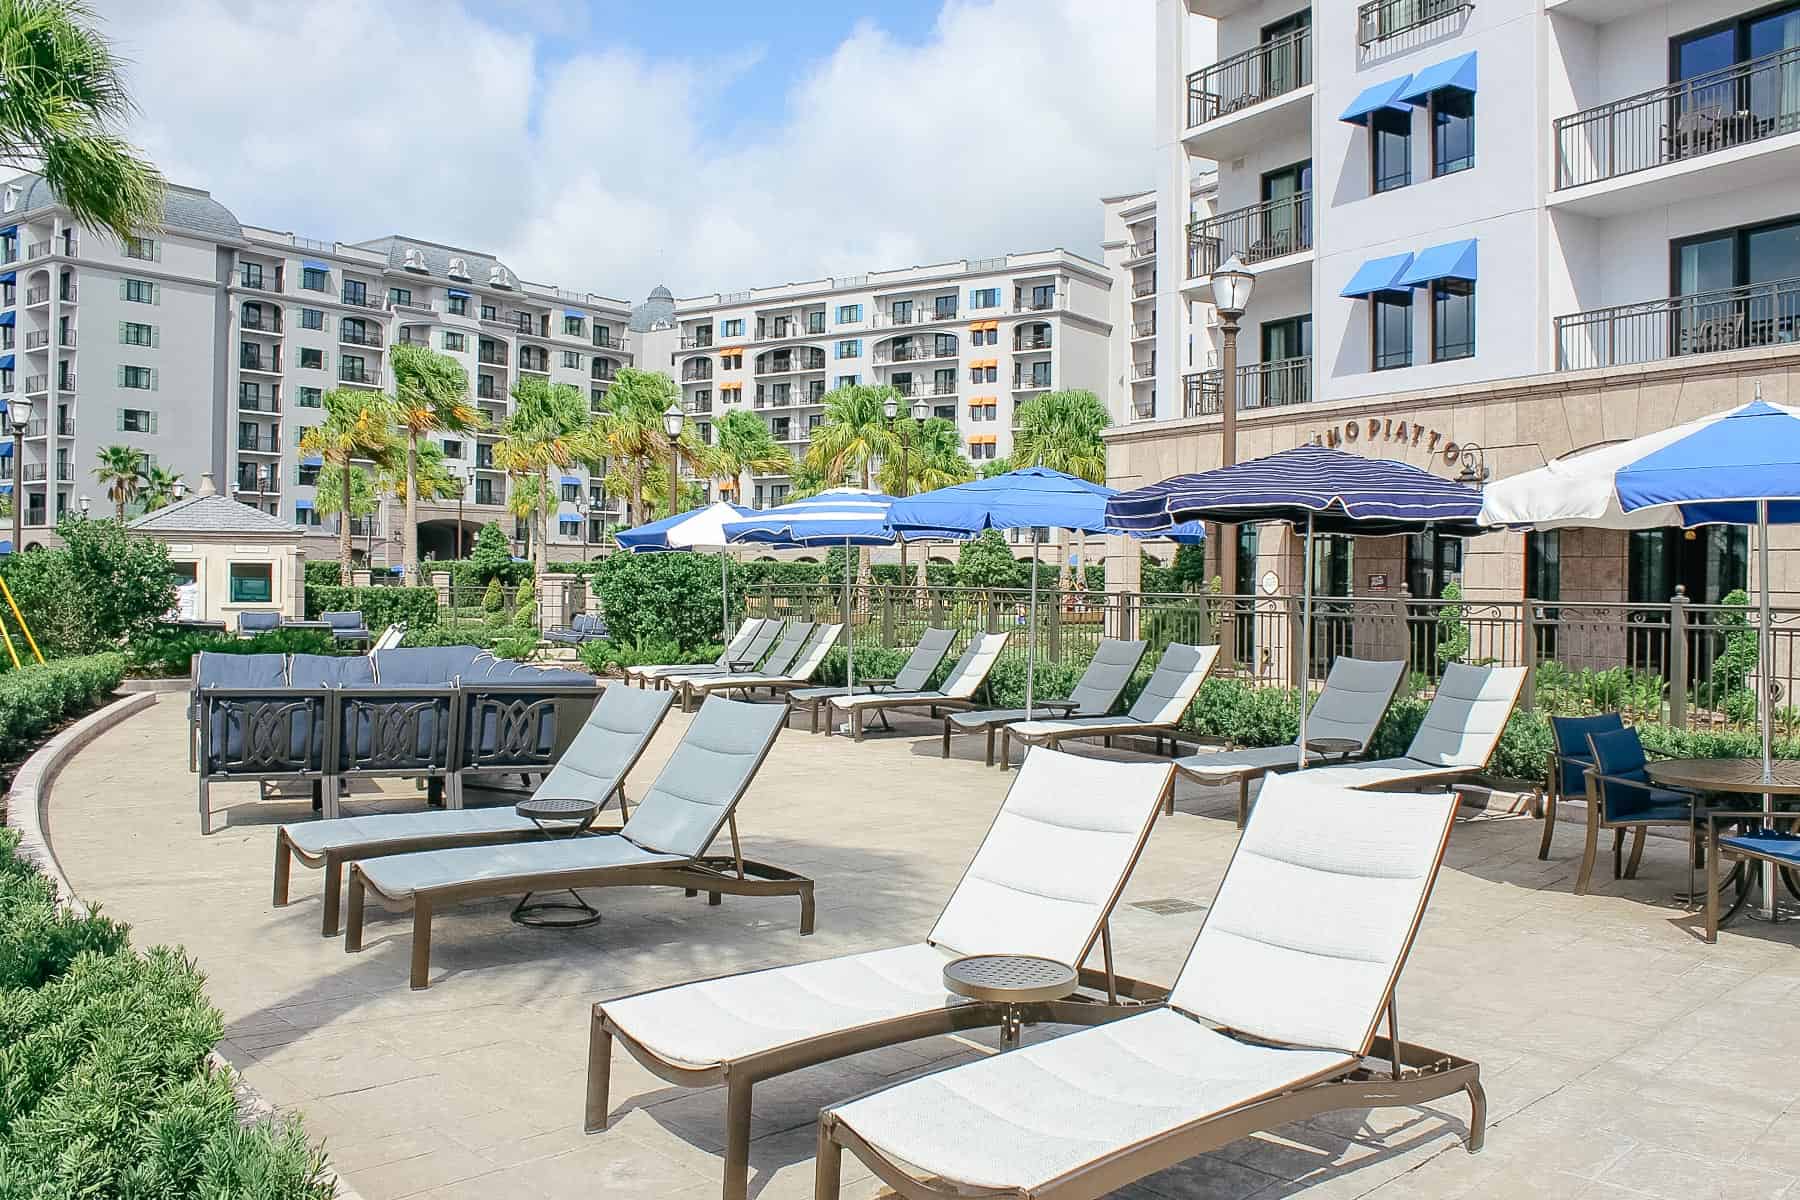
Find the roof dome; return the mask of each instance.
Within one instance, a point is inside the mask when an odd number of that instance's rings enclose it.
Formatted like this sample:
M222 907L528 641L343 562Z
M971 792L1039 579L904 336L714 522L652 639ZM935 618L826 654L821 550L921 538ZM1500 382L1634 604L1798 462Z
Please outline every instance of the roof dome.
M645 332L653 329L672 327L675 319L675 306L673 294L666 286L658 285L650 293L647 299L633 309L629 327L634 332Z

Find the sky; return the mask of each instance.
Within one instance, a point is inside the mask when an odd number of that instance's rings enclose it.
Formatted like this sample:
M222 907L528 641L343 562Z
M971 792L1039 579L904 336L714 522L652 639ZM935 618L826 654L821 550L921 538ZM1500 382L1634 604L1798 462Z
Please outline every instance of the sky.
M346 243L397 233L496 254L525 279L637 301L659 282L683 296L1057 246L1098 258L1101 196L1152 186L1152 0L462 0L99 0L102 29L125 59L139 113L126 133L176 183L207 189L246 223Z

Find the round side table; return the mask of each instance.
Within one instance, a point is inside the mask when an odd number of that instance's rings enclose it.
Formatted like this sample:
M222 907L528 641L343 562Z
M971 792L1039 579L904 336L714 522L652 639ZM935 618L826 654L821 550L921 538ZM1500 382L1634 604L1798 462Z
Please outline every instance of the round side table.
M1363 749L1363 744L1355 739L1338 737L1309 737L1304 745L1306 749L1328 757L1335 757L1341 761Z
M946 964L943 970L944 986L951 992L974 1000L999 1003L1005 1006L1005 1016L1001 1028L1001 1049L1008 1050L1018 1047L1023 1021L1022 1006L1061 999L1074 992L1078 982L1077 972L1067 964L1043 957L1020 955L975 955L956 959Z
M580 836L590 828L599 813L599 805L589 800L529 797L515 804L515 813L531 820L547 838ZM601 920L601 913L590 905L574 889L568 889L569 900L534 901L532 893L527 893L512 910L511 919L516 923L533 928L572 929L590 926Z

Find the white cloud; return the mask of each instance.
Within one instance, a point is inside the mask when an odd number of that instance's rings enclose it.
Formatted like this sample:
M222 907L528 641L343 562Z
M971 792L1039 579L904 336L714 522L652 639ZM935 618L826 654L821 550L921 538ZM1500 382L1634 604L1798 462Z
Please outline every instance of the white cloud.
M104 5L110 34L133 61L133 88L143 112L134 134L173 180L208 188L245 221L350 241L395 232L497 252L525 277L632 298L664 280L680 295L1058 245L1091 253L1099 237L1098 195L1148 185L1151 173L1151 6L1147 0L946 0L926 40L902 43L866 23L802 74L775 53L721 61L644 55L602 42L549 66L532 33L511 32L454 2L326 0L300 6L284 0L118 0ZM718 120L723 88L767 74L787 93L778 119L760 123Z

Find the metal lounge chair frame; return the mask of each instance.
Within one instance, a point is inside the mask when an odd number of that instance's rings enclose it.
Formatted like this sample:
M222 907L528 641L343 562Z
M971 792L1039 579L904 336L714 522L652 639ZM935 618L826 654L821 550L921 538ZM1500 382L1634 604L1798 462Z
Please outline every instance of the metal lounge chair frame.
M957 634L954 630L931 627L922 632L920 639L892 682L857 680L853 694L860 695L872 692L915 692L923 690L954 644ZM819 714L832 697L847 694L844 686L795 689L788 694L790 713L804 706L809 711L810 731L816 735L819 731Z
M664 677L658 684L679 693L685 711L690 711L689 703L695 693L689 689L695 683L716 686L732 686L731 681L752 678L785 678L813 641L817 625L810 621L790 621L786 625L780 638L768 653L761 666L753 670L714 672L696 675L677 675Z
M652 684L660 688L668 688L675 677L698 677L729 673L737 663L757 664L763 661L782 635L787 623L780 618L763 619L736 651L730 646L711 664L690 664L640 668L636 672L641 686ZM736 645L739 639L734 637L732 645Z
M712 665L723 670L736 654L743 652L768 623L765 618L745 618ZM643 664L624 668L622 674L627 683L634 681L641 687L661 674L700 670L705 664Z
M938 718L943 711L972 709L976 706L972 696L986 683L1010 634L1001 632L973 635L940 690L909 693L874 692L849 696L838 695L827 700L827 734L831 732L830 709L842 708L848 715L853 741L863 741L866 714L873 709L885 724L887 711L896 708L927 708L929 717Z
M410 986L417 991L429 986L431 923L435 910L464 900L568 889L629 886L680 887L688 897L707 891L709 907L719 905L723 894L761 897L798 896L801 906L800 933L811 934L814 926L814 881L804 875L743 858L736 820L736 806L754 780L786 721L762 718L768 725L767 736L730 792L695 853L655 861L617 865L599 865L461 880L400 895L386 895L369 875L370 863L352 863L349 870L345 944L347 954L361 951L367 894L372 893L386 908L413 913ZM718 721L731 720L732 710L767 714L768 708L710 697L684 738L684 743L706 722L709 709L719 712ZM659 787L683 753L680 745L646 795L633 819L642 819ZM633 845L629 825L619 831L558 840L561 845L621 837ZM708 855L712 841L728 830L731 844L730 855ZM457 847L447 853L482 847Z
M782 674L757 672L746 674L687 680L683 683L682 696L684 711L690 710L693 700L715 691L737 692L740 698L748 700L753 690L768 690L771 698L785 702L785 693L808 686L827 655L841 637L844 627L840 624L817 625L792 665Z
M1066 740L1101 737L1105 746L1112 747L1114 737L1151 735L1155 741L1155 754L1162 754L1164 737L1168 737L1171 754L1180 750L1174 736L1199 690L1215 665L1220 649L1217 645L1199 646L1172 643L1166 647L1155 671L1124 719L1108 717L1076 718L1043 722L1041 730L1032 728L1037 722L1008 725L1001 729L1000 769L1010 769L1011 741L1054 748ZM1168 687L1167 696L1153 691L1166 670L1180 680ZM1191 652L1195 659L1188 667L1174 667L1170 659L1183 657L1183 652ZM1152 719L1152 708L1165 708L1179 698L1172 714ZM1168 810L1173 815L1174 799L1172 790L1168 800Z
M1066 700L1038 701L1047 709L1059 708L1092 716L1106 715L1112 711L1147 649L1147 642L1103 638L1082 677ZM994 763L996 736L1001 728L1028 719L1024 710L988 710L944 714L941 757L949 759L952 735L957 732L985 732L984 765L991 767Z
M521 817L512 828L472 827L454 811L427 814L440 829L372 837L360 841L323 847L315 852L304 846L306 832L320 829L320 823L310 823L297 835L285 824L276 830L272 905L280 907L288 905L292 862L324 871L322 903L322 936L331 937L338 933L343 871L349 863L388 855L471 845L496 844L537 839L543 835L537 825ZM601 809L616 794L623 816L629 816L623 782L640 759L660 727L674 699L669 693L646 696L641 690L618 688L621 697L642 696L655 708L653 718L632 731L637 737L616 762L607 764L615 782L605 795L593 798ZM579 751L584 736L595 723L608 717L610 689L603 695L557 766ZM558 793L554 769L534 794L554 795ZM613 700L613 707L625 701Z
M1433 813L1436 848L1409 924L1362 1028L1360 1044L1347 1048L1319 1037L1279 1037L1280 1017L1259 1027L1255 1016L1239 1024L1197 1011L1215 1005L1242 1010L1242 998L1231 997L1243 971L1199 970L1195 962L1207 948L1207 927L1225 905L1233 872L1253 838L1241 839L1168 1001L1168 1008L1248 1052L1324 1051L1322 1057L1339 1056L1339 1062L1272 1084L1268 1089L1164 1131L1148 1134L1096 1155L1040 1184L1006 1187L989 1184L971 1188L951 1179L917 1177L861 1135L841 1112L856 1105L855 1099L820 1112L814 1200L839 1200L842 1151L847 1149L904 1200L949 1200L973 1195L1018 1200L1097 1200L1151 1174L1254 1134L1333 1111L1421 1105L1462 1092L1472 1105L1466 1146L1474 1154L1485 1144L1486 1099L1475 1061L1400 1040L1394 991L1414 943L1443 859L1456 807L1453 797L1440 797L1441 813ZM1001 1059L974 1062L945 1073L971 1073L1005 1064ZM859 1100L932 1082L929 1076L872 1092ZM1282 777L1281 784L1309 792L1304 773ZM1343 805L1344 788L1313 801ZM1191 988L1186 981L1191 967L1202 976ZM1067 1038L1091 1037L1100 1031L1077 1031ZM1053 1050L1062 1038L1033 1048ZM1357 997L1351 997L1359 1016L1365 1011ZM1383 1016L1388 1026L1384 1037L1378 1033Z
M757 1082L873 1049L970 1029L999 1027L1011 1020L1009 1006L971 1001L954 1003L802 1039L710 1066L691 1068L669 1061L636 1039L606 1011L607 1002L595 1003L592 1013L584 1129L591 1134L605 1129L609 1111L612 1050L615 1039L647 1070L660 1079L688 1088L727 1086L723 1200L744 1200L747 1195L753 1089ZM1144 821L1108 897L1099 907L1075 959L1081 994L1034 1008L1031 1020L1082 1025L1100 1024L1141 1010L1162 1000L1167 993L1141 981L1116 975L1109 922L1144 848L1166 796L1173 789L1173 773L1165 768L1160 782L1149 796ZM1003 804L941 913L938 924L951 909L1008 808ZM1050 753L1032 766L1051 773L1066 769L1066 756ZM1098 942L1104 963L1100 971L1083 966ZM1094 764L1103 770L1119 768L1141 773L1146 765ZM1024 787L1033 786L1032 770L1020 772Z
M1308 738L1353 734L1362 747L1345 758L1365 755L1381 721L1392 706L1406 678L1406 660L1364 660L1340 655L1332 664L1323 689L1309 713ZM1297 735L1294 744L1243 751L1204 753L1177 760L1174 767L1184 776L1206 785L1236 782L1238 790L1237 827L1244 828L1250 811L1249 785L1267 775L1299 769L1300 748ZM1380 684L1376 669L1389 670L1393 674L1378 707L1356 714L1358 700L1367 701L1375 690L1353 691L1340 675L1360 671L1372 677L1358 682ZM1337 698L1350 690L1351 711L1340 716L1336 710ZM1308 750L1308 766L1324 758L1318 751ZM1212 766L1208 760L1223 761L1223 766ZM1229 763L1234 756L1248 761Z

